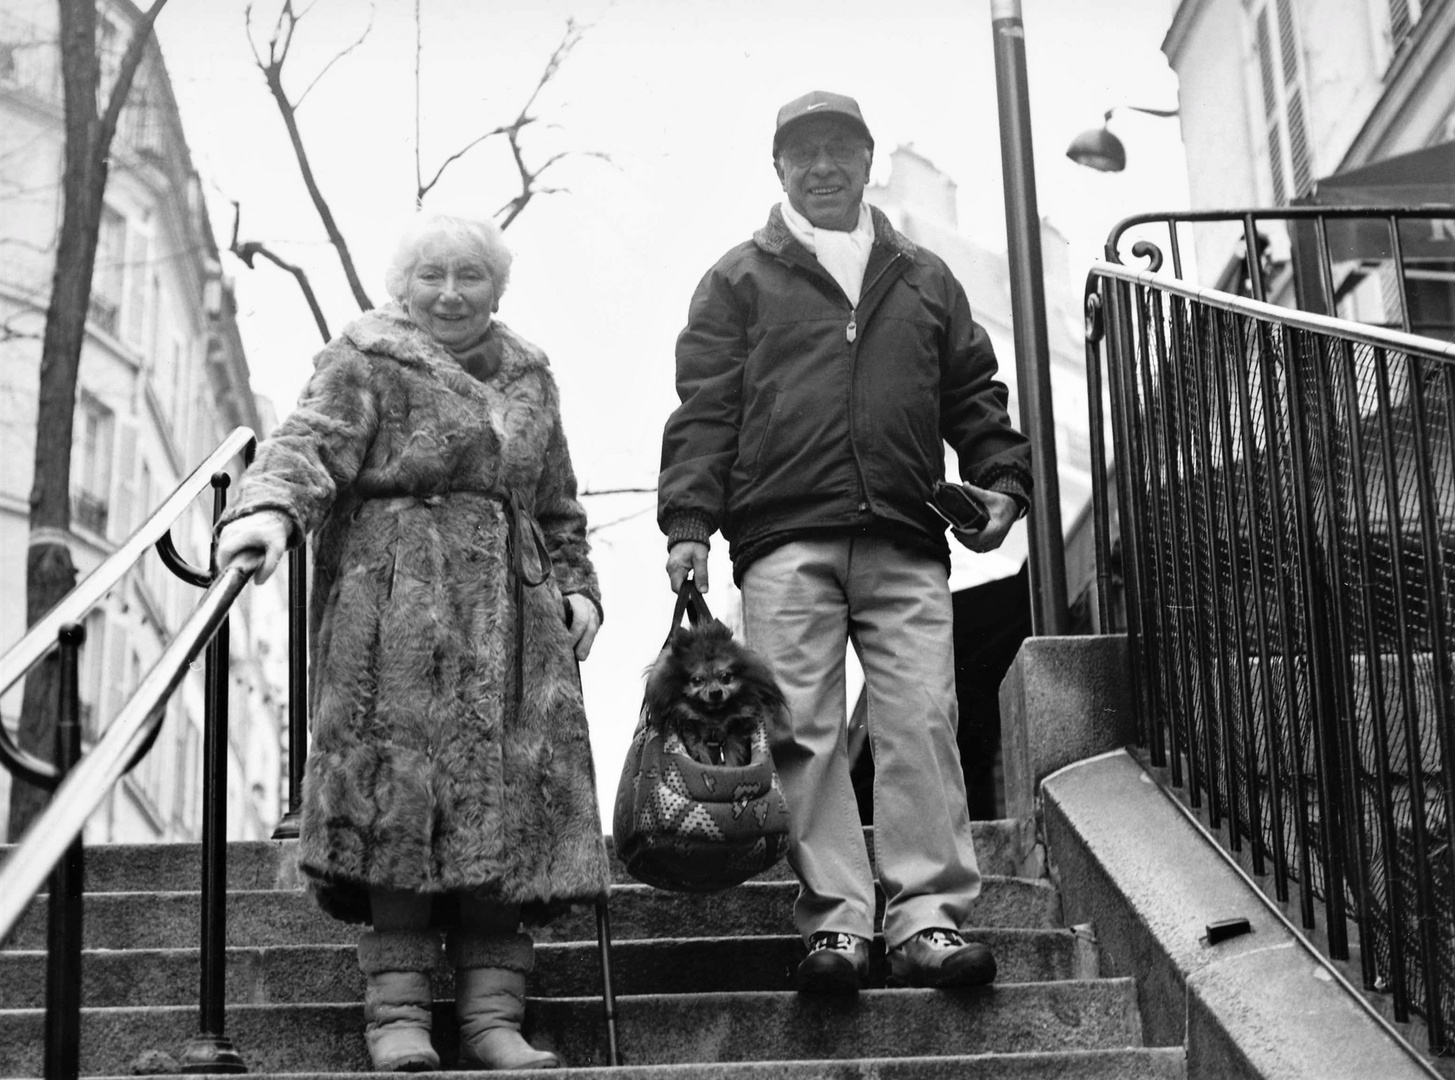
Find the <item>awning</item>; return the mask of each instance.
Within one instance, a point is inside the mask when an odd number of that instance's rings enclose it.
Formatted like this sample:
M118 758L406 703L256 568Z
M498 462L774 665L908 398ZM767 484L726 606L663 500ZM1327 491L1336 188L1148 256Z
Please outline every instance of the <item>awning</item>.
M1455 204L1455 140L1389 158L1318 180L1311 195L1303 202L1328 206L1342 205L1415 206L1434 204L1448 206Z
M1406 264L1431 261L1443 264L1455 259L1455 140L1389 158L1317 180L1311 193L1294 201L1297 206L1354 207L1403 209L1431 207L1436 213L1427 218L1406 219L1399 227L1401 247ZM1329 220L1327 226L1332 260L1389 258L1393 250L1388 217L1372 216ZM1305 248L1305 258L1313 256L1312 226L1294 223L1295 244Z

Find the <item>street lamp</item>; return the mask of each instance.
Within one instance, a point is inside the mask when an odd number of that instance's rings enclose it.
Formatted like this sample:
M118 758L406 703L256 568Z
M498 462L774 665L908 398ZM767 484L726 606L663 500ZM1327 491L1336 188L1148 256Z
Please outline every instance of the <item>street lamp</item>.
M1179 109L1162 110L1130 105L1119 105L1106 110L1102 127L1083 132L1074 139L1066 151L1068 157L1076 163L1102 172L1120 172L1126 167L1126 152L1121 142L1106 126L1116 109L1128 109L1160 117L1171 117L1179 115Z

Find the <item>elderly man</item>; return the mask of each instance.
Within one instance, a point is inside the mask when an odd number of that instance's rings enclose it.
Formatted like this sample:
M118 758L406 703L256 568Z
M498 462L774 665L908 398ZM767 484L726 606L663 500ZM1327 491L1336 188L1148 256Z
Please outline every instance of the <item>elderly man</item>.
M980 884L957 749L949 562L944 525L928 502L944 471L944 440L957 451L962 477L990 514L981 530L956 534L971 550L994 550L1029 502L1029 448L1010 423L990 341L972 317L963 290L942 260L899 234L882 213L862 203L875 145L854 99L818 90L786 104L778 113L772 159L786 197L751 240L731 249L698 284L676 350L678 406L665 425L658 512L669 545L668 575L675 591L690 572L705 590L709 536L719 529L729 543L749 643L771 663L788 699L792 717L770 735L791 818L789 859L801 882L794 918L809 950L796 975L800 992L853 993L866 979L875 912L874 877L860 826L846 752L846 644L854 645L866 676L870 746L875 764L875 859L886 902L883 922L891 985L960 986L990 982L996 971L991 950L960 936Z

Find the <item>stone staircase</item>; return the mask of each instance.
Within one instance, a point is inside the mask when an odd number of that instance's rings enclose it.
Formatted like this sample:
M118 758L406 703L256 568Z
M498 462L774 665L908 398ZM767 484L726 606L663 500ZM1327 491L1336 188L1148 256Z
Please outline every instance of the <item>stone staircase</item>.
M630 881L618 866L610 904L622 1068L608 1070L594 916L583 909L537 932L537 969L531 980L526 1034L573 1066L558 1075L626 1079L829 1077L886 1080L1058 1078L1068 1080L1186 1080L1183 1047L1145 1048L1134 980L1099 978L1090 933L1063 927L1059 892L1045 877L1019 876L1039 866L1030 830L1016 822L986 822L974 827L985 887L972 916L975 938L992 946L1001 969L994 987L962 991L866 989L856 1000L808 999L791 991L791 974L804 953L790 920L796 888L785 866L732 890L704 896L669 894ZM301 888L291 843L231 844L228 869L227 1033L253 1074L330 1075L369 1072L362 1034L362 981L353 950L359 929L324 917ZM169 1071L198 1022L199 852L197 845L103 846L87 851L81 1073L116 1076ZM42 1075L45 906L38 900L0 953L0 1078ZM456 1057L450 974L443 972L437 992L435 1040L447 1070ZM874 977L883 985L883 940L873 948Z

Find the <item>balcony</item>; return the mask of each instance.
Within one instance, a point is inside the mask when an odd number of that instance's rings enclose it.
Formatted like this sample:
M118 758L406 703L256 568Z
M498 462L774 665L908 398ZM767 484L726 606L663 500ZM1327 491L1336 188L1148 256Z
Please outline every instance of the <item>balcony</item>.
M92 292L88 309L88 321L96 328L104 331L114 337L117 333L119 322L119 303Z
M82 527L98 536L105 537L109 519L109 504L105 499L88 492L76 491L72 493L72 525Z

